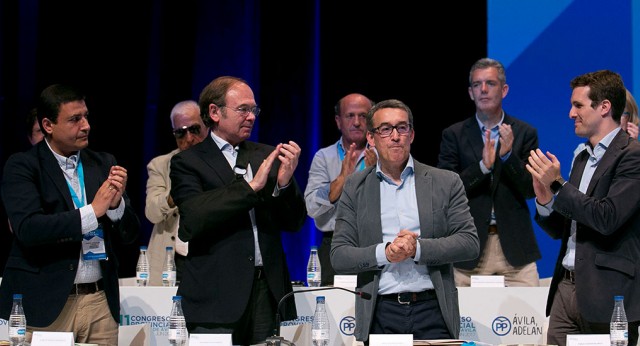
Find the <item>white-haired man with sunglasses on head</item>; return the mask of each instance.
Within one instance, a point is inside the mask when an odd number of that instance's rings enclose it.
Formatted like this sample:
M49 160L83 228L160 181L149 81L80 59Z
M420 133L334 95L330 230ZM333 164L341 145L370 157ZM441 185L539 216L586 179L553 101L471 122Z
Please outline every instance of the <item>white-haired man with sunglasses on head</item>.
M181 241L178 237L179 212L170 195L171 183L169 172L171 157L181 151L185 150L198 143L202 142L208 133L208 129L204 124L200 114L199 104L191 99L177 103L173 108L170 117L177 148L166 154L158 156L151 160L147 166L148 176L146 192L145 217L154 224L148 247L148 252L150 267L149 286L162 286L162 269L166 253L166 247L170 246L174 248L178 282L180 281L182 265L188 252L188 243Z

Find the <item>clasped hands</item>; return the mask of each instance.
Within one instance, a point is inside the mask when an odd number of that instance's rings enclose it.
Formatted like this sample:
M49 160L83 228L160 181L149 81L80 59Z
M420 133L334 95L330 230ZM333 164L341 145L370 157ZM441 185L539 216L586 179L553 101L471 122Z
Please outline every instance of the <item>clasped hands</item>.
M405 229L400 231L394 240L385 246L385 254L388 261L392 263L396 263L401 262L408 258L412 258L415 256L417 247L417 240L419 235L407 229Z
M103 182L96 194L91 204L94 210L96 217L100 217L104 215L108 209L114 209L118 207L121 201L122 196L126 188L127 180L127 170L123 167L115 165L111 167L108 178Z

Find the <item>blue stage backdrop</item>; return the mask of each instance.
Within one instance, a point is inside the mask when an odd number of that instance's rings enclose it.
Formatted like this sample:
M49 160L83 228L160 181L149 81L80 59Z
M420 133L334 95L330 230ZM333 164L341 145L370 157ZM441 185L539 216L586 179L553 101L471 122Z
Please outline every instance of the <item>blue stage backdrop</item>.
M511 88L503 104L506 111L528 122L537 128L541 150L551 152L560 159L563 176L568 177L573 151L583 139L576 136L573 129L573 122L569 117L571 89L569 83L573 77L588 72L603 69L609 69L620 73L628 89L638 98L637 84L640 76L640 2L630 0L607 2L595 0L530 0L524 1L488 0L488 55L503 62L507 71L507 82ZM541 278L552 276L560 244L535 225L536 234L542 251L542 259L537 263ZM534 200L529 203L533 217L535 211Z

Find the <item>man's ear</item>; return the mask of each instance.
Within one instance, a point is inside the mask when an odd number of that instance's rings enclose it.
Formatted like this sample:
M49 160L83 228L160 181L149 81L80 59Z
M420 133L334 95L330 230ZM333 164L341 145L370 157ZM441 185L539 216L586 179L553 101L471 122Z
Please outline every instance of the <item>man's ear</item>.
M47 118L43 118L41 125L42 129L41 130L46 134L51 134L53 130L52 125L53 127L53 122L49 119Z
M217 105L212 103L212 104L209 105L209 116L211 120L215 123L218 123L220 120L220 115L221 109Z
M366 134L367 141L370 147L375 147L374 136L373 138L373 133L369 131L367 131Z
M601 115L603 118L607 116L607 114L610 116L612 116L611 111L612 111L611 102L608 100L606 99L601 102L602 111Z

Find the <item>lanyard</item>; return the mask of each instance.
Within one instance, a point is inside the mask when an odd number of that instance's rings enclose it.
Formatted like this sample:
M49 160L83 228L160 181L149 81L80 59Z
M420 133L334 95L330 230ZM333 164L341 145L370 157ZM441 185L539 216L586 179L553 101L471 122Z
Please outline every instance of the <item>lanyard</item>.
M79 199L76 193L67 179L67 184L69 188L70 192L76 208L80 208L84 206L86 202L85 197L85 191L84 178L83 167L81 161L79 156L78 159L77 169L79 188L82 199Z

